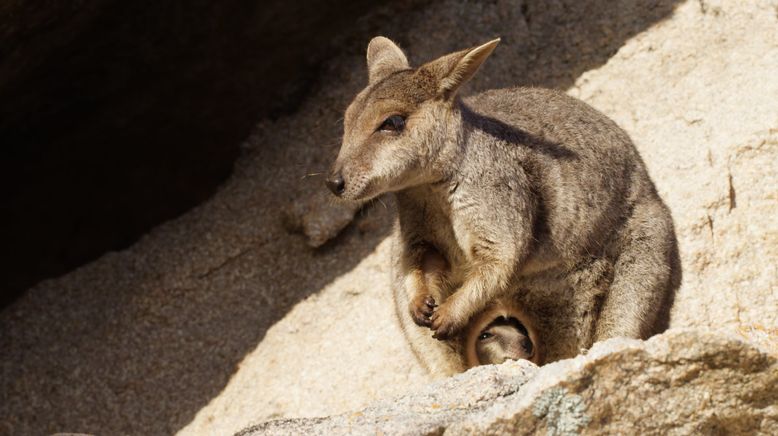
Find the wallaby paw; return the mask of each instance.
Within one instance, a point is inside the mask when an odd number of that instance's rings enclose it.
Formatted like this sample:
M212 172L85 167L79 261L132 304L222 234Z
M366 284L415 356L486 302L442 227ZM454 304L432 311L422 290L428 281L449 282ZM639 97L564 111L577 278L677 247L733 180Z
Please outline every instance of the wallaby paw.
M433 315L434 311L437 306L433 297L429 295L421 295L413 300L410 305L410 313L413 320L418 326L427 327L431 327L431 316Z
M450 305L444 304L436 309L432 315L430 328L434 331L433 338L440 340L445 340L451 338L461 331L465 323L457 317L451 314Z

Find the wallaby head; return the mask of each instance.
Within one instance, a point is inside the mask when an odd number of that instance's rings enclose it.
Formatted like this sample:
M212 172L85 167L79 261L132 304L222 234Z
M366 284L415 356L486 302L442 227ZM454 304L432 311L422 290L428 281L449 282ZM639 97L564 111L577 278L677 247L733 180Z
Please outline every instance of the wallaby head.
M366 200L387 192L396 191L416 185L435 181L441 177L441 163L439 158L447 147L456 147L456 131L452 131L451 114L458 89L470 79L498 44L498 38L480 46L447 55L414 69L410 67L407 58L399 47L387 38L378 36L371 40L367 48L368 86L358 94L345 113L342 146L326 182L334 194L347 200Z

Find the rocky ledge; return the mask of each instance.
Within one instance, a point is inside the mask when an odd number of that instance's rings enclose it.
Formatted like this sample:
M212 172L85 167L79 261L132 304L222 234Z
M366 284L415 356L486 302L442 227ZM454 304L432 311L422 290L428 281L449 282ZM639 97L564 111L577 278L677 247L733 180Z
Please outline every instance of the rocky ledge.
M767 352L725 333L691 330L673 330L646 341L615 339L596 344L588 354L540 367L525 361L478 367L457 376L427 386L415 392L387 401L380 402L359 411L323 418L284 419L266 422L238 432L239 436L306 434L393 434L416 435L449 434L539 434L556 435L579 434L778 434L778 360Z

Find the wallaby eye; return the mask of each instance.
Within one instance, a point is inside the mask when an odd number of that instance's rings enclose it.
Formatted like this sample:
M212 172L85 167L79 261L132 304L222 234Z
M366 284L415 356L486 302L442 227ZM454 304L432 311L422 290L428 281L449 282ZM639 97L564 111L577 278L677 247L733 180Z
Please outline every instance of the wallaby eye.
M403 130L405 126L405 118L400 115L392 115L385 120L379 127L378 131L393 132L399 132Z
M484 332L479 335L478 340L480 340L480 341L488 339L494 336L492 333L486 332Z

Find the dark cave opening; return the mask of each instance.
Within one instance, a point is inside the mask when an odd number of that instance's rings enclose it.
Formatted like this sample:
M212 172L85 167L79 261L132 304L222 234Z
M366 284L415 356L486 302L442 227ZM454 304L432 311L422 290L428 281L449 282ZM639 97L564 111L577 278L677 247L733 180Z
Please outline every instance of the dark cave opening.
M259 119L276 117L294 109L316 74L317 67L332 51L331 39L375 4L366 2L282 1L252 2L247 0L172 2L96 0L86 2L6 3L0 5L0 147L3 165L3 254L6 264L0 296L0 308L7 305L40 280L61 275L109 251L125 249L153 227L205 201L230 174L241 144Z

